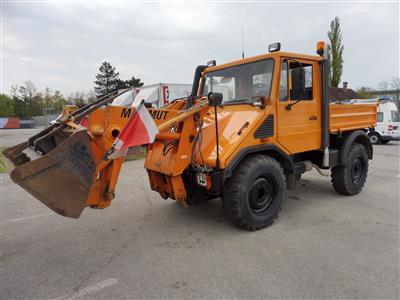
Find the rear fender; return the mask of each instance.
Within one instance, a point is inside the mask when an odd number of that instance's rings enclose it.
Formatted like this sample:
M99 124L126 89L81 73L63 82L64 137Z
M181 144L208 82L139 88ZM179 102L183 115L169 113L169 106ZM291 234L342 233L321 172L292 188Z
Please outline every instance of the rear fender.
M345 135L344 134L344 139L340 148L339 161L341 165L345 164L347 160L348 154L353 143L360 143L366 148L368 156L368 160L373 158L373 149L372 145L368 136L364 131L359 130L351 132Z

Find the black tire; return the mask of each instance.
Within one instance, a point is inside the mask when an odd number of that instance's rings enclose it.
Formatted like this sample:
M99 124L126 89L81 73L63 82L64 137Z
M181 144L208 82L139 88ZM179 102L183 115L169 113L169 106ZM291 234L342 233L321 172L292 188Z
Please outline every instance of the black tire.
M252 231L266 227L272 224L275 218L277 218L285 195L286 182L283 170L279 163L273 158L263 155L254 155L243 160L235 171L233 176L227 184L227 189L222 198L224 208L232 223L238 226Z
M380 142L383 144L387 144L391 141L389 140L381 140Z
M374 132L372 132L368 134L371 144L379 144L377 143L381 142L381 137L378 133Z
M332 168L331 173L331 180L333 187L338 194L347 195L354 195L359 193L362 189L366 181L367 176L368 172L368 155L366 150L363 145L358 143L354 143L351 147L348 156L347 161L344 165Z

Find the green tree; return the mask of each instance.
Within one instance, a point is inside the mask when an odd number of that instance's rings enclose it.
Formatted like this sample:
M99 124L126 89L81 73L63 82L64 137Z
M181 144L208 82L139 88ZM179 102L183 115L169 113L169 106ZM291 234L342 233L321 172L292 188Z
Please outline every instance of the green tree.
M65 105L67 104L65 99L61 92L57 90L52 94L52 104L56 112L61 113L62 110Z
M34 116L37 115L41 115L41 108L43 104L41 94L37 92L37 89L34 84L30 81L26 81L23 86L12 86L11 90L11 94L14 101L14 112L16 116L21 118Z
M20 99L24 102L25 106L25 113L23 117L30 117L40 115L42 115L43 107L43 101L42 94L38 92L37 88L36 87L33 82L29 81L25 81L23 86L19 86L19 95Z
M46 88L43 92L39 92L35 86L31 81L27 81L21 86L16 85L12 86L10 94L12 100L14 116L24 118L35 116L40 116L46 113L60 113L63 107L63 106L67 104L65 99L60 91L53 91L49 88Z
M66 99L67 104L72 105L82 106L92 102L95 100L96 100L96 95L94 95L93 91L89 91L91 92L78 92L70 93L68 97Z
M43 109L46 111L43 113L47 112L51 112L56 114L61 112L63 107L63 106L67 104L67 102L64 98L61 92L56 90L54 92L49 88L47 87L44 92L41 93L42 97Z
M342 44L342 35L341 31L339 18L335 17L330 24L330 30L327 34L330 42L327 47L327 57L330 62L331 69L330 76L330 85L337 88L340 82L343 71L343 53L344 47Z
M0 94L0 117L11 117L15 116L14 111L14 102L12 98L5 94Z
M86 99L87 103L91 103L95 101L96 99L96 94L94 90L91 90L85 94Z
M374 90L368 87L361 87L360 89L356 91L359 96L363 99L367 99L374 98L373 94L370 92Z
M88 103L86 97L85 93L83 92L73 92L75 93L71 93L66 99L68 104L76 105L80 107Z
M119 73L115 71L115 67L114 67L109 63L105 60L100 67L99 72L96 76L96 80L94 82L95 86L94 88L95 92L98 97L101 97L117 90L118 88L118 84L120 80L119 77Z
M19 91L19 86L17 85L11 87L11 96L14 103L14 113L16 117L25 117L25 116L27 109L25 102L24 102L20 96Z
M119 89L134 88L143 86L144 83L140 81L142 80L138 78L136 78L133 76L132 75L131 79L127 80L120 80L119 79L117 88Z

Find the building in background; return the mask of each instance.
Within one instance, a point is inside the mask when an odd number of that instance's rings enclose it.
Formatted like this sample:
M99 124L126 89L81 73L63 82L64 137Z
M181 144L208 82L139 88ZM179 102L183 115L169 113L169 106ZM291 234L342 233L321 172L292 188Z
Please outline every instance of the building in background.
M338 102L351 99L355 99L362 98L352 89L348 88L348 82L343 82L343 87L341 88L337 87L330 87L329 90L329 98L331 102Z

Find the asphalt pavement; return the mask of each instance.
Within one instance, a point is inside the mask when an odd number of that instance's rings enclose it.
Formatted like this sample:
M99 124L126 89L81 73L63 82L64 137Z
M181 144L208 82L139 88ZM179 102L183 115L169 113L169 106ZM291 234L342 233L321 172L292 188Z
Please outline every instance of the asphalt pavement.
M236 228L229 223L218 199L196 205L186 209L171 200L164 200L156 193L150 190L143 160L131 161L124 164L118 184L116 196L111 207L104 210L86 209L79 220L64 218L54 213L11 181L7 174L1 174L1 299L178 299L240 298L245 299L278 298L344 298L399 299L399 229L400 143L393 142L386 145L374 145L375 157L370 163L370 170L366 186L360 194L352 197L340 196L333 191L330 180L314 171L305 174L299 189L288 193L279 217L272 226L260 231L250 232ZM6 147L34 134L34 130L1 130L1 144Z

